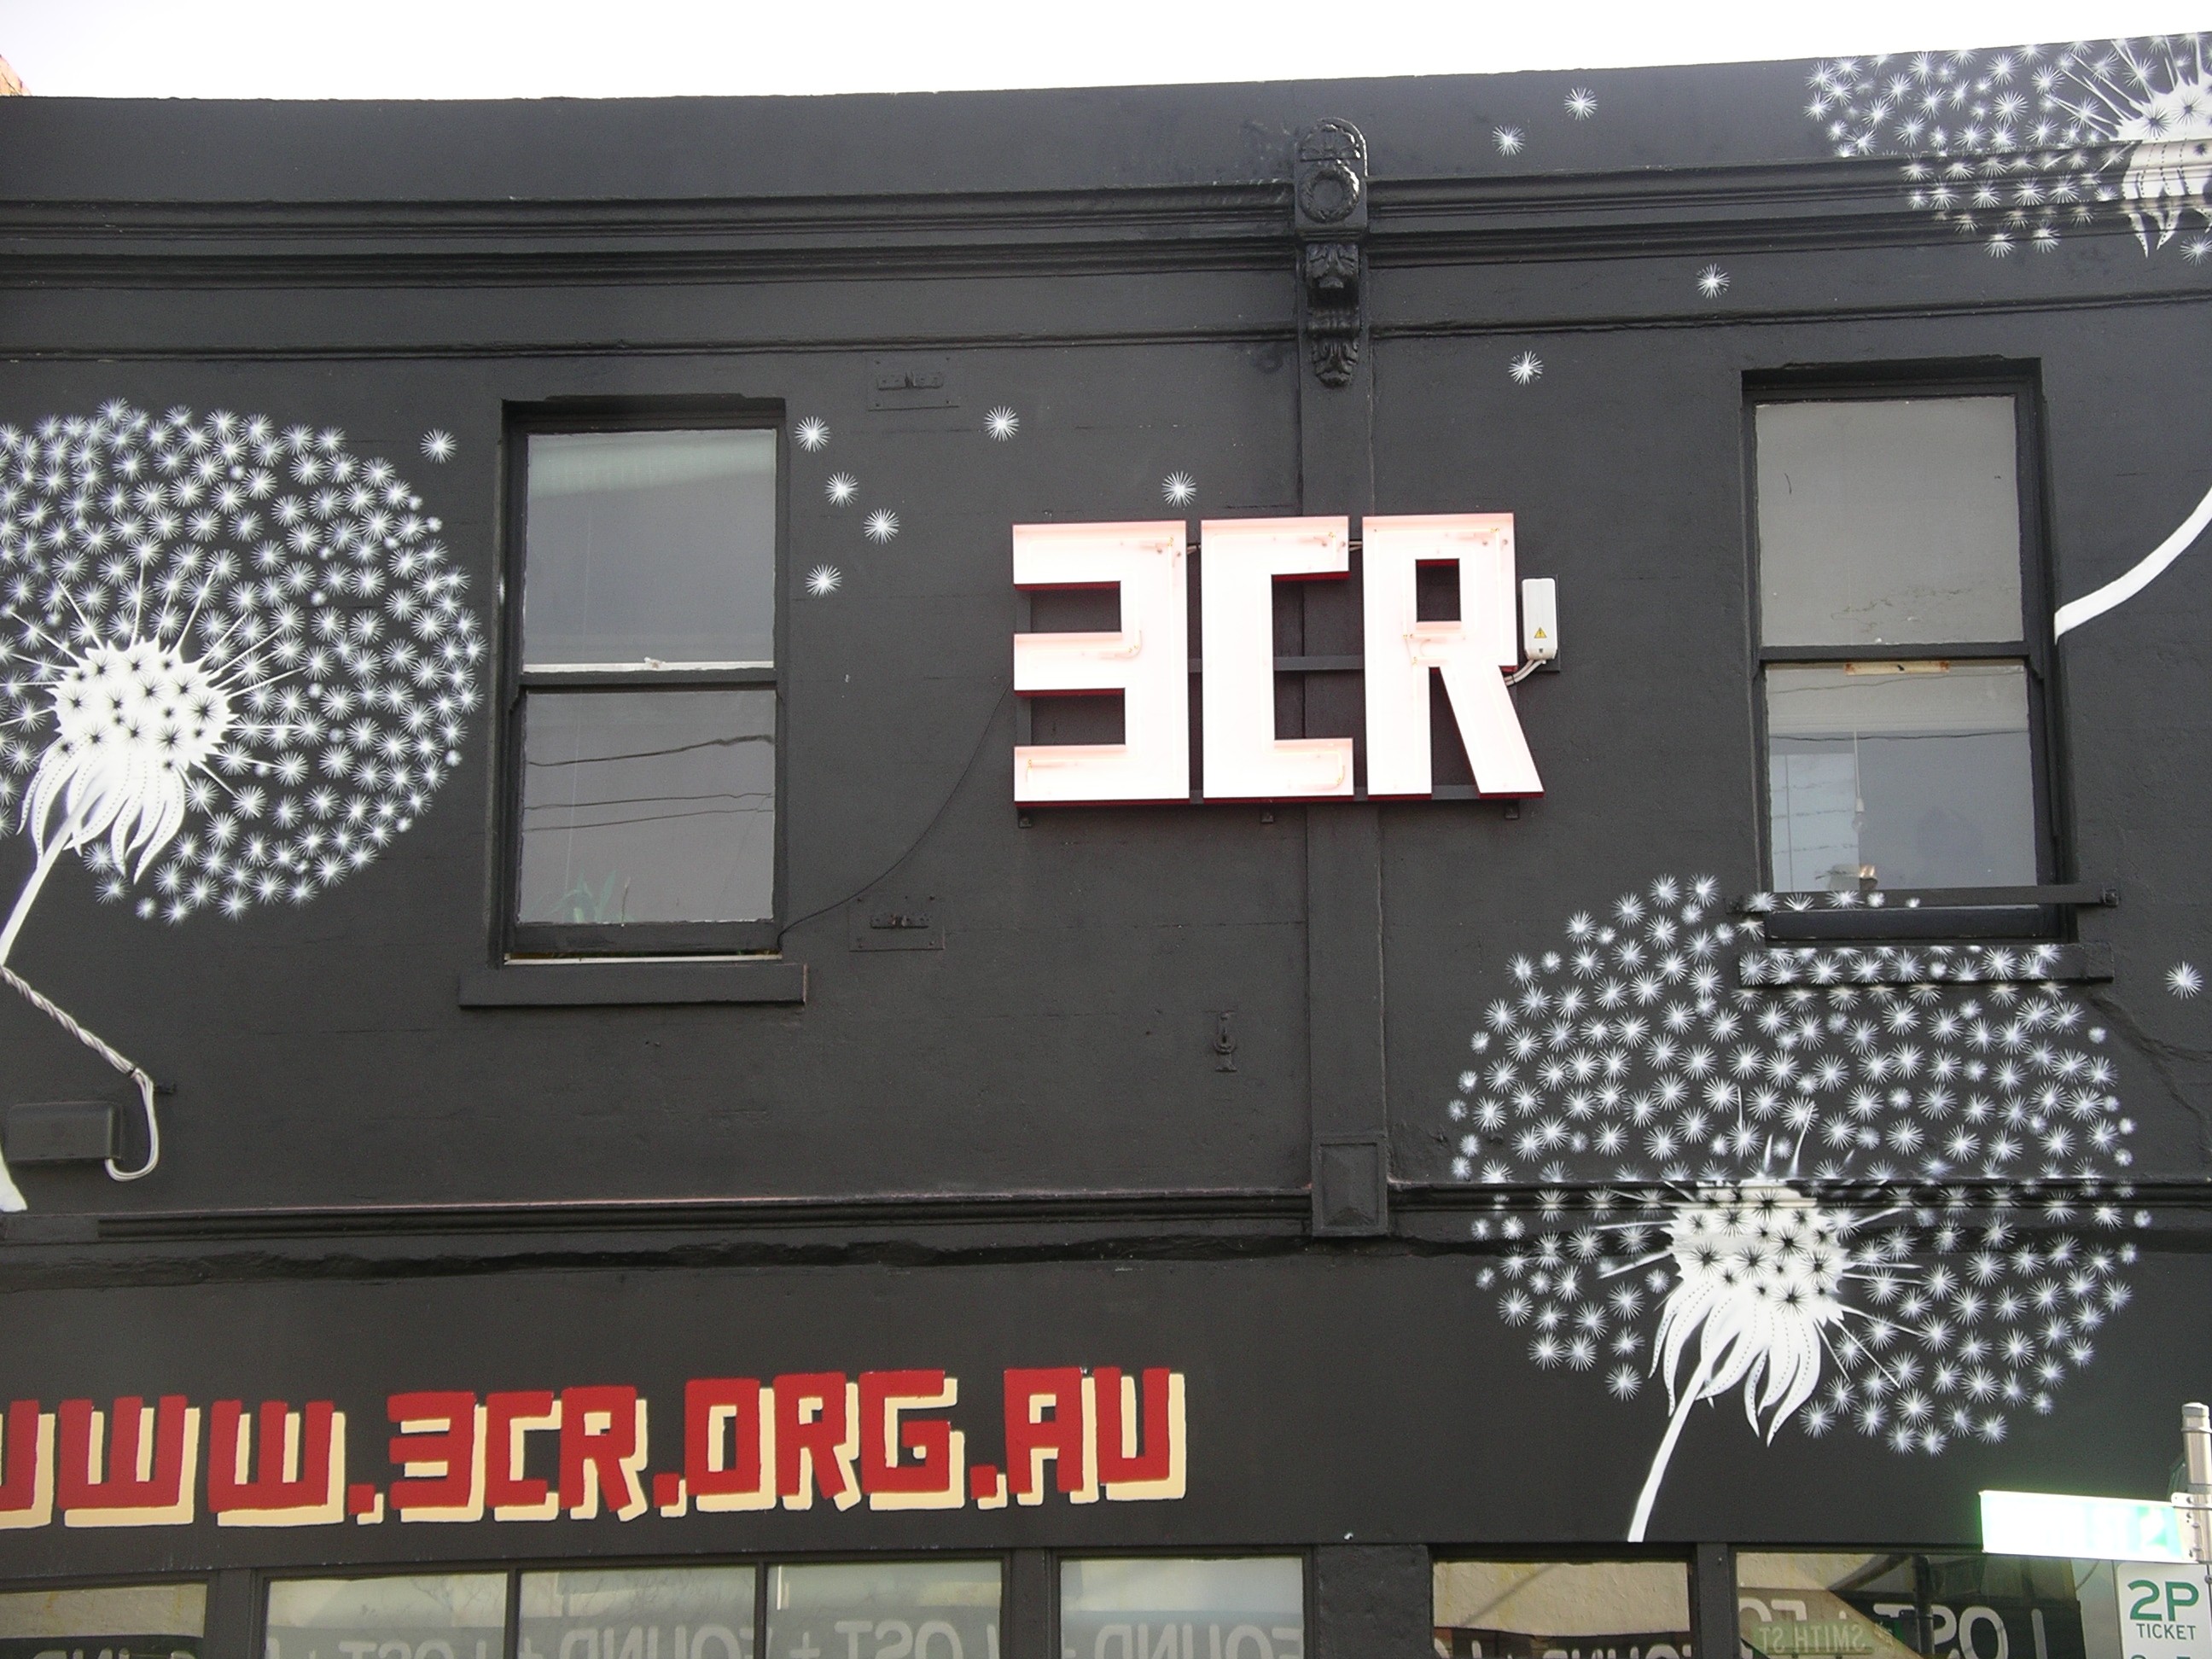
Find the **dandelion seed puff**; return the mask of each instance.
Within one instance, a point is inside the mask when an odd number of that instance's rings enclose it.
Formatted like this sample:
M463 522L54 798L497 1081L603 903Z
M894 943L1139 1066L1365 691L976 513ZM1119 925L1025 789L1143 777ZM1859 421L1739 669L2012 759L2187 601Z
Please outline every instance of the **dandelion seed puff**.
M2033 951L1988 961L1963 947L1793 951L1791 984L1737 991L1692 988L1686 963L1743 923L1714 921L1715 883L1660 878L1607 906L1617 925L1600 926L1595 906L1565 920L1570 951L1522 951L1502 962L1482 1025L1506 1050L1485 1083L1512 1112L1484 1146L1498 1237L1533 1231L1538 1251L1505 1266L1498 1317L1535 1332L1530 1358L1568 1378L1581 1370L1573 1342L1606 1318L1611 1353L1650 1355L1638 1376L1664 1383L1666 1420L1632 1530L1647 1523L1683 1413L1701 1401L1735 1400L1759 1435L1859 1433L1911 1456L1939 1455L1960 1438L1990 1441L2041 1395L2057 1410L2063 1376L2094 1357L2084 1331L2124 1306L2131 1247L2090 1253L2070 1228L2136 1223L2138 1215L2110 1198L2131 1156L2104 1033L2066 987L2041 980ZM1611 1359L1598 1380L1625 1401ZM1952 1396L1973 1399L1970 1416L1954 1414Z
M324 719L343 720L348 757L405 752L410 732L435 709L452 720L454 738L479 702L484 637L428 517L386 512L384 499L417 500L387 462L351 455L335 430L278 438L266 419L173 410L159 419L118 404L66 434L15 434L0 453L0 793L41 852L60 844L126 889L140 886L178 837L233 815L295 823ZM288 450L313 458L319 477L342 471L368 493L277 494L273 513L310 531L304 551L253 550L256 524L241 516L196 541L188 524L162 531L140 521L123 480L189 471L191 456L220 457L234 450L241 495L281 489L274 464ZM198 878L177 888L173 921L215 908L234 918L268 899L229 835L216 836ZM95 595L80 550L90 541L140 540L118 588ZM410 681L389 678L382 617L396 611L414 619L410 659L432 664ZM415 786L410 769L375 763L371 804L394 817ZM315 851L295 835L265 842L264 860L307 867ZM421 442L433 461L453 453L451 434L434 428ZM246 431L258 432L267 465L255 467ZM42 527L64 519L72 527L58 540ZM260 717L280 705L294 712L281 720Z

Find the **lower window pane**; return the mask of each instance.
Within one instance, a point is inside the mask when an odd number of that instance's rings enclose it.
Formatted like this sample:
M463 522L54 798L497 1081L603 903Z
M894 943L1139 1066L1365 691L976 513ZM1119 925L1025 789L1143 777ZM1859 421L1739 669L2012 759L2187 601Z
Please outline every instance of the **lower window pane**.
M1905 1553L1742 1553L1737 1557L1740 1633L1752 1659L2119 1659L2124 1651L2112 1563L1973 1554L1920 1556ZM2196 1569L2181 1569L2193 1589L2203 1583Z
M776 1659L999 1659L1000 1574L995 1561L860 1563L780 1567L770 1570L766 1636L768 1652Z
M1687 1568L1680 1562L1554 1563L1447 1561L1433 1568L1433 1640L1440 1659L1544 1659L1551 1654L1574 1654L1584 1659L1681 1659L1690 1638Z
M1060 1639L1063 1659L1304 1659L1304 1564L1296 1557L1261 1558L1118 1558L1063 1560L1060 1570Z
M1892 889L2028 884L2037 880L2033 780L2025 670L2019 663L1884 663L1810 667L1770 665L1765 672L1773 884L1779 890L1856 890L1864 878Z
M0 1594L0 1655L9 1659L33 1659L66 1643L66 1659L80 1651L127 1650L139 1659L197 1659L202 1649L206 1595L204 1583L191 1582L108 1587L84 1587Z
M750 1565L695 1568L602 1570L580 1569L526 1573L521 1577L519 1659L752 1659L756 1570Z
M404 1644L409 1659L501 1659L504 1644L507 1578L502 1573L280 1581L270 1585L264 1659L354 1659L368 1644Z
M532 693L526 699L519 921L574 925L740 921L771 919L774 907L775 692L748 690Z

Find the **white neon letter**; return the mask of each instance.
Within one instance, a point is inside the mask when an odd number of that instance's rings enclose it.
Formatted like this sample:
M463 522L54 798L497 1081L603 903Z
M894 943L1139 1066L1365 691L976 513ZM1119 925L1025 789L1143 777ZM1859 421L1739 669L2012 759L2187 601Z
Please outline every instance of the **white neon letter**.
M1353 793L1352 740L1343 738L1279 739L1275 735L1273 586L1278 576L1318 578L1348 575L1348 520L1342 518L1207 520L1201 525L1200 576L1205 794L1210 800L1348 797Z
M1370 796L1425 796L1431 793L1429 668L1438 668L1480 793L1498 796L1540 795L1541 784L1499 670L1516 664L1514 531L1510 514L1369 517L1363 521L1363 543L1368 791ZM1461 601L1459 621L1417 620L1417 569L1423 563L1456 563Z
M1185 525L1181 521L1018 526L1012 529L1014 580L1017 587L1091 586L1119 588L1120 632L1021 634L1014 637L1014 690L1028 695L1123 693L1126 739L1121 744L1018 746L1015 751L1015 799L1020 804L1186 801L1190 794L1188 591Z

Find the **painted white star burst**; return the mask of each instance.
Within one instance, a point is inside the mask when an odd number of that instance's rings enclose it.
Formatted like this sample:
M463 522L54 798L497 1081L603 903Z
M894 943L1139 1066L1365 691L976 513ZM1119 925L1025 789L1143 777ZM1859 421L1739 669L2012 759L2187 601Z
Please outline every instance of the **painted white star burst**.
M829 443L830 434L826 422L817 417L807 417L801 420L794 429L793 437L800 447L810 453L817 452Z
M811 597L825 597L836 592L842 586L842 579L841 572L833 567L824 564L816 566L809 573L805 580L805 589Z
M864 526L864 533L872 540L880 544L889 543L900 531L900 520L896 513L885 509L879 509L867 515Z
M1194 479L1188 473L1178 471L1168 475L1162 482L1163 499L1169 504L1180 506L1188 504L1194 497L1197 489Z
M1571 89L1564 102L1564 108L1577 121L1587 120L1595 112L1597 103L1594 94L1586 88L1577 87Z
M2193 264L2201 264L2212 255L2212 237L2200 236L2187 242L2183 248L2184 257Z
M1524 148L1525 137L1521 129L1509 126L1498 126L1493 128L1491 137L1494 146L1500 154L1506 156L1518 155Z
M1729 274L1716 264L1709 264L1700 271L1696 280L1696 285L1700 295L1708 299L1717 298L1728 290L1730 285Z
M2203 988L2203 976L2199 969L2186 961L2177 962L2166 973L2166 981L2171 994L2177 998L2185 1000L2195 998Z
M450 459L457 447L453 434L441 428L434 428L424 434L421 441L421 451L425 457L435 463L443 463Z
M2175 235L2191 215L2212 226L2212 70L2207 64L2212 35L2180 35L1820 62L1810 77L1806 116L1819 123L1838 155L1901 155L1908 203L1966 234L2017 242L2088 225L2101 213L2124 215L2148 254Z
M1541 376L1544 371L1544 364L1533 352L1524 351L1511 361L1508 372L1510 378L1518 386L1526 386Z
M848 504L855 496L858 488L857 480L853 475L841 472L831 476L824 484L825 495L831 504L841 507Z
M992 410L986 415L985 428L988 434L994 441L1004 441L1011 440L1019 430L1020 422L1018 414L1011 408L1001 406Z
M2128 1178L2134 1122L2122 1112L2104 1031L2067 989L2033 978L2043 960L2031 951L1893 951L1883 958L1911 982L1868 985L1823 975L1827 951L1788 963L1792 983L1753 985L1748 965L1766 951L1757 908L1738 919L1719 907L1717 884L1661 878L1598 915L1572 915L1555 948L1512 957L1448 1109L1451 1177L1492 1189L1471 1234L1498 1255L1476 1275L1540 1366L1572 1364L1577 1340L1607 1364L1607 1391L1626 1400L1640 1378L1664 1377L1669 1409L1629 1533L1642 1536L1690 1407L1735 1393L1762 1439L1793 1423L1811 1437L1846 1427L1905 1454L1935 1455L1961 1437L1996 1443L2017 1413L2053 1411L2057 1384L2093 1359L2096 1332L2128 1302L2136 1246L2114 1234L2150 1224ZM1741 989L1724 973L1737 952L1747 957Z

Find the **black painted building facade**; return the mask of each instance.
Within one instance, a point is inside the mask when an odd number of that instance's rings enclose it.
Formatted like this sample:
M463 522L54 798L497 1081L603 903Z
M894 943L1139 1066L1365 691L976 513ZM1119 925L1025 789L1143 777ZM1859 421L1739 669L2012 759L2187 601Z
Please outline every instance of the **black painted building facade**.
M2212 498L2203 51L2190 40L1813 64L1126 91L574 105L0 104L1 1115L20 1210L0 1241L0 1641L18 1647L423 1659L875 1655L877 1659L1680 1653L1705 1645L1985 1659L2104 1653L2094 1573L1976 1554L1984 1488L2163 1496L2179 1403L2205 1388L2206 1023L2204 522Z

